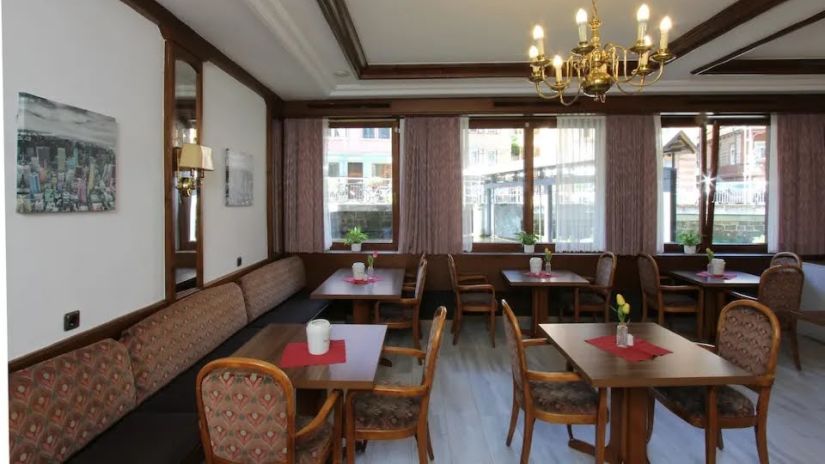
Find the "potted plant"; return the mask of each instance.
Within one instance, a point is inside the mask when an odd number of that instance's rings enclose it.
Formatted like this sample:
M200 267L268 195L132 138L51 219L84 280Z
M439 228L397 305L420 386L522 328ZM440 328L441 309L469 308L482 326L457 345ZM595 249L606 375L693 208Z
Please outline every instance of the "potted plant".
M696 254L696 248L699 244L701 240L699 234L692 230L686 230L678 233L677 237L678 243L683 245L685 254Z
M538 235L534 233L530 233L523 231L519 231L517 235L519 242L523 244L525 253L535 253L535 245L539 239Z
M362 231L359 227L356 226L348 230L345 236L345 244L351 246L351 251L356 252L361 252L361 244L368 239L368 235Z

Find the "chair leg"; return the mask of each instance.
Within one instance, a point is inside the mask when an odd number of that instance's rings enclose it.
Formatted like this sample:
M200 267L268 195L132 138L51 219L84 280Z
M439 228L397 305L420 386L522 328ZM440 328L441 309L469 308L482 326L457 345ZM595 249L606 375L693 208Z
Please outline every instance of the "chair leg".
M718 432L717 443L717 448L720 450L724 450L723 432L724 431L720 428Z
M607 389L601 388L599 391L599 404L595 434L595 464L603 464L605 459L606 426L607 420Z
M580 308L579 293L579 289L575 287L574 292L574 322L578 323L579 321L580 323Z
M422 425L419 425L418 430L416 434L417 447L419 460L419 464L428 464L427 445L427 437L426 426Z
M495 344L496 326L495 322L496 320L496 308L492 308L494 309L490 312L489 319L489 328L491 343L493 348L495 348Z
M797 370L801 371L802 369L797 336L797 322L795 318L791 318L789 325L788 333L790 342L793 359Z
M648 310L647 299L643 291L642 298L642 322L647 322L648 314Z
M412 332L413 344L416 349L420 350L420 337L421 339L420 330L420 324L419 320L413 321Z
M455 317L453 321L453 330L454 336L453 341L453 345L457 344L460 334L463 314L460 308L457 308Z
M648 410L647 427L646 434L647 432L646 442L649 443L652 436L655 417L655 407L656 401L653 395L649 393L648 398Z
M523 440L522 450L520 462L522 464L529 464L529 458L532 441L533 427L534 427L535 419L528 411L525 411L524 419Z
M519 413L519 407L516 396L516 386L514 382L513 387L513 398L509 428L506 443L508 447L511 445Z
M353 398L347 398L345 422L346 454L346 464L355 464L356 441L355 436L354 409Z
M429 426L427 423L427 447L428 453L430 460L434 460L434 454L432 444L431 434L430 433Z
M719 431L719 427L717 417L717 391L716 387L708 387L707 390L706 412L705 437L705 444L706 464L715 464L716 460L717 442Z
M340 464L342 452L341 446L343 411L343 400L339 400L335 407L334 412L333 447L332 445L332 464Z
M759 459L760 464L769 464L768 447L766 429L765 424L758 423L754 428L755 432L757 448Z

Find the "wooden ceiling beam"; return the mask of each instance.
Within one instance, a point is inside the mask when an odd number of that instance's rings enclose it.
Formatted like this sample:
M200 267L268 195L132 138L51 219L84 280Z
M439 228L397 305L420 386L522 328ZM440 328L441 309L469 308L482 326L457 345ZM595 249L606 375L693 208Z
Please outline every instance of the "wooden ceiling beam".
M357 77L361 78L364 71L368 65L363 49L351 16L344 0L316 0L327 22L346 58L355 72Z
M752 75L800 75L825 74L825 59L737 59L723 63L705 71L704 74Z

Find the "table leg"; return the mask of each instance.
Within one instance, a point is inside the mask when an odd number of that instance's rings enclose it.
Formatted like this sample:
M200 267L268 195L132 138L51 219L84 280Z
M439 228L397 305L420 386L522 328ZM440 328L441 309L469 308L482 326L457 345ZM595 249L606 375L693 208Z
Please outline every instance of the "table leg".
M308 389L296 389L296 410L298 414L311 417L315 417L323 404L326 400L327 394L326 390Z
M653 424L648 424L649 398L648 388L628 388L624 389L614 388L611 390L610 427L610 441L607 446L606 455L606 461L616 464L647 464L647 430Z
M353 300L353 322L356 324L370 324L372 319L370 312L372 308L371 302L367 300Z
M704 295L704 337L712 344L715 340L719 315L725 304L725 289L705 288Z
M548 317L549 289L548 287L532 287L532 313L531 334L530 336L535 337L539 336L539 324L547 321Z

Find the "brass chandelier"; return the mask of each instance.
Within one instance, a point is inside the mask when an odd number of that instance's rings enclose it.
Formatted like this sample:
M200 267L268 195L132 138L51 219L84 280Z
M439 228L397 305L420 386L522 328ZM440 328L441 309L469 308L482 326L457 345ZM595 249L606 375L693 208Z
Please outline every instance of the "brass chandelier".
M538 95L544 99L558 99L565 106L572 105L582 94L604 103L607 91L615 85L622 93L636 93L660 80L663 74L665 63L674 57L668 49L668 34L673 24L667 15L661 20L659 45L655 52L650 35L646 34L650 12L644 3L637 11L637 36L634 45L626 47L609 43L602 45L600 34L601 25L595 0L592 0L592 19L588 22L587 12L580 8L576 15L578 30L578 45L571 50L571 56L565 59L556 54L551 61L544 54L544 29L538 24L533 29L534 45L529 48L531 71L530 81L534 83ZM579 82L574 98L566 100L564 94L575 78ZM588 25L591 32L588 40Z

